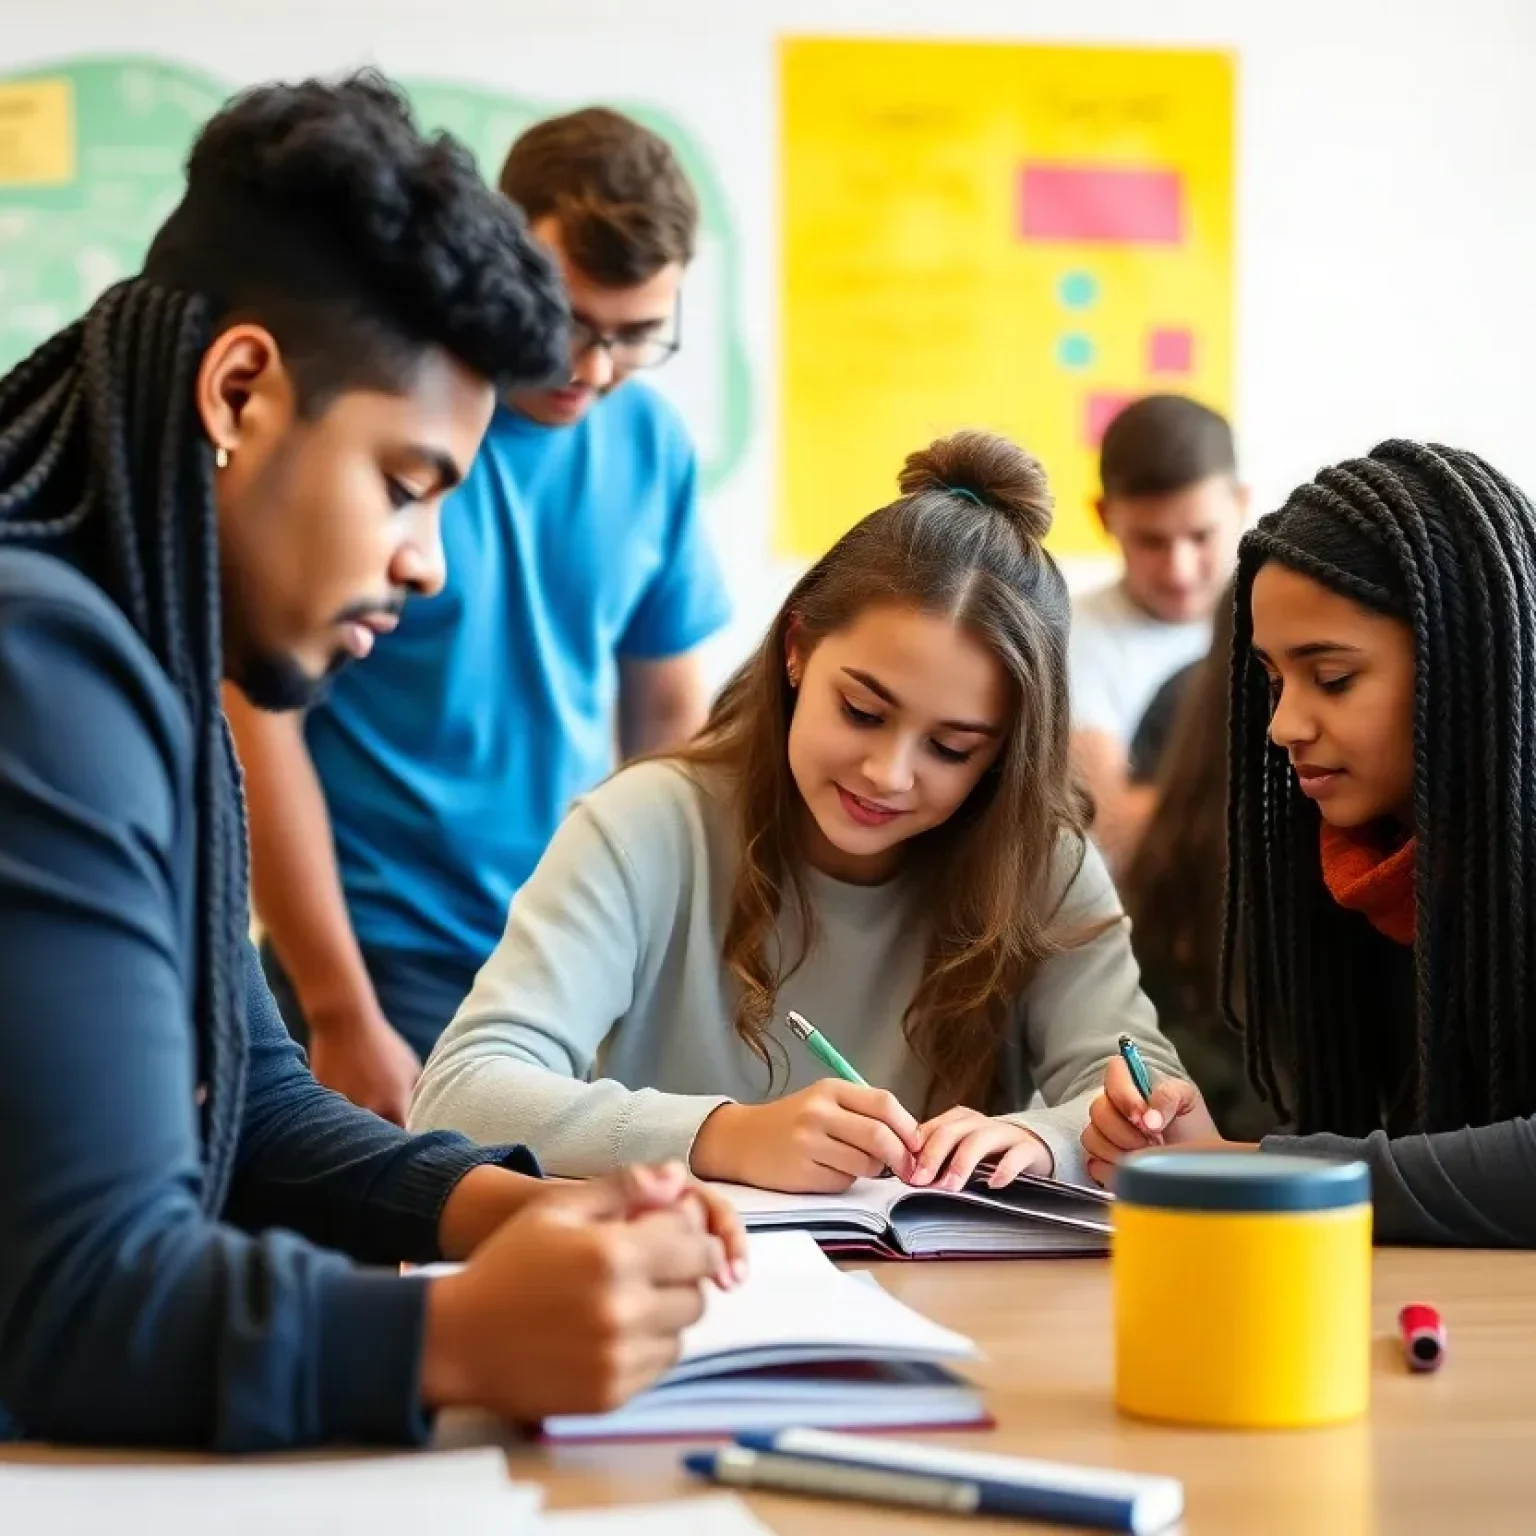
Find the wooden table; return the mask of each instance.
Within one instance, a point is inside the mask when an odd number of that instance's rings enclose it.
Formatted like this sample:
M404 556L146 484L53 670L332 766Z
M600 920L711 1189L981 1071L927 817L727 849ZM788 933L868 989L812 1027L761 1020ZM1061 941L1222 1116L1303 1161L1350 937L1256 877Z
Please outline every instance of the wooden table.
M882 1266L876 1270L882 1283L918 1310L977 1339L988 1358L976 1371L999 1425L994 1433L934 1437L965 1447L1175 1475L1185 1482L1189 1536L1232 1532L1244 1536L1471 1536L1536 1531L1536 1254L1383 1250L1376 1253L1373 1404L1368 1418L1353 1426L1321 1431L1242 1433L1173 1430L1126 1420L1113 1409L1109 1274L1102 1260ZM542 1481L552 1508L683 1496L695 1486L676 1471L680 1446L517 1447L510 1456L514 1476ZM748 1500L760 1520L781 1536L941 1531L960 1533L1044 1528L918 1516L867 1506L754 1495ZM1410 1376L1402 1364L1395 1328L1397 1308L1416 1299L1439 1306L1449 1334L1448 1359L1435 1375Z
M1175 1475L1186 1484L1186 1536L1526 1536L1536 1532L1536 1254L1386 1250L1376 1253L1373 1405L1368 1419L1340 1429L1280 1433L1226 1433L1173 1430L1122 1419L1112 1405L1109 1267L1102 1261L881 1265L876 1271L883 1284L926 1315L975 1337L988 1358L976 1371L998 1423L995 1432L933 1437L963 1447ZM550 1448L520 1444L508 1452L512 1476L544 1484L550 1509L685 1498L701 1490L677 1471L682 1445L653 1443ZM1045 1527L914 1515L872 1506L754 1495L746 1502L777 1536L844 1536L1043 1531ZM1439 1306L1450 1338L1447 1361L1433 1376L1410 1376L1403 1366L1395 1329L1396 1309L1413 1299ZM0 1461L185 1460L12 1445L0 1450ZM484 1442L486 1425L471 1418L449 1442Z

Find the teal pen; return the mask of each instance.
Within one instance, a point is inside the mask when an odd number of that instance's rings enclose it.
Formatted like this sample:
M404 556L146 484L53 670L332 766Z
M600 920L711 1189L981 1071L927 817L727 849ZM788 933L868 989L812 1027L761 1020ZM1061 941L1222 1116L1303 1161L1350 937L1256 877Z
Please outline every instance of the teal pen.
M1118 1041L1119 1052L1130 1073L1136 1088L1144 1101L1150 1101L1153 1086L1134 1040L1127 1034L1120 1034Z
M866 1087L866 1081L819 1030L800 1014L790 1010L787 1015L787 1021L790 1029L827 1068L843 1080Z

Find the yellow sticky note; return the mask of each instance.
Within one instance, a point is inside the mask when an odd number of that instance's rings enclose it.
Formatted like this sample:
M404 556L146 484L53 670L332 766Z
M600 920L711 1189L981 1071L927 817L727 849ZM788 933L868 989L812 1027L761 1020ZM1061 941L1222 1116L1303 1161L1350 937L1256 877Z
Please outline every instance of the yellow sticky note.
M74 181L76 173L76 139L73 88L69 79L53 78L0 84L0 188L62 186Z

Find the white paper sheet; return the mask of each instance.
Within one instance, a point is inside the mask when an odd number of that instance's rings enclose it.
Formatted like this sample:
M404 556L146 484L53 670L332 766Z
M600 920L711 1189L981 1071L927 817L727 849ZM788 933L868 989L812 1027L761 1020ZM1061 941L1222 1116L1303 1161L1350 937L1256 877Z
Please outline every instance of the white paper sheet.
M509 1480L504 1453L494 1448L438 1454L313 1460L287 1458L264 1462L85 1464L0 1462L0 1525L8 1536L204 1536L419 1536L423 1531L443 1529L457 1536L536 1536L543 1490Z
M771 1528L757 1519L740 1500L730 1495L705 1495L694 1499L592 1510L554 1512L544 1515L540 1530L552 1536L772 1536Z

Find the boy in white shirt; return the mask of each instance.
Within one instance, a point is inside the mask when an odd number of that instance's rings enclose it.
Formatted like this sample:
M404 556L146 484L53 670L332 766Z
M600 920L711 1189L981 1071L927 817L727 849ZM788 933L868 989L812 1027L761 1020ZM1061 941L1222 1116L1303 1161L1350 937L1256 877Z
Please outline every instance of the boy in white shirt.
M1151 699L1167 679L1208 651L1215 605L1229 576L1248 507L1248 489L1238 482L1232 430L1223 416L1185 396L1163 394L1144 397L1124 409L1107 427L1100 449L1101 496L1096 506L1106 529L1121 549L1125 570L1117 581L1080 599L1075 605L1070 649L1074 758L1096 802L1094 836L1112 867L1124 867L1152 809L1154 788L1136 781L1130 762L1130 743Z

